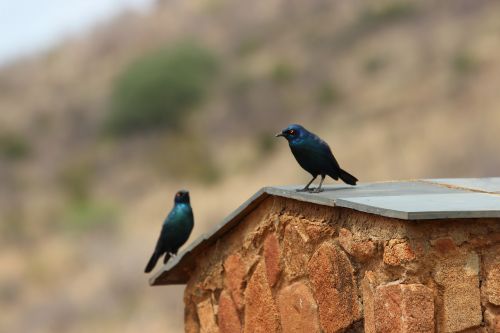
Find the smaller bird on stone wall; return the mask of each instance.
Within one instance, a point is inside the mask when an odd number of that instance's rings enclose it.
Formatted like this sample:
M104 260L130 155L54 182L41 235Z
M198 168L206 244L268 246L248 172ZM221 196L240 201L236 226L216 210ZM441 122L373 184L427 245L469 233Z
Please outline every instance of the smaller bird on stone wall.
M284 137L288 142L293 155L301 167L312 175L312 180L302 189L297 189L298 192L309 192L318 193L323 191L322 186L324 180L327 175L336 180L340 179L350 185L356 185L358 179L342 169L340 167L327 143L317 136L300 125L294 124L284 129L279 133L275 137ZM308 186L321 174L321 180L318 187L313 189Z
M192 209L190 203L189 191L180 190L176 194L174 200L174 206L164 221L161 232L154 251L145 269L145 273L151 272L160 257L165 253L164 264L168 261L172 255L176 255L179 248L187 241L194 226L194 219Z

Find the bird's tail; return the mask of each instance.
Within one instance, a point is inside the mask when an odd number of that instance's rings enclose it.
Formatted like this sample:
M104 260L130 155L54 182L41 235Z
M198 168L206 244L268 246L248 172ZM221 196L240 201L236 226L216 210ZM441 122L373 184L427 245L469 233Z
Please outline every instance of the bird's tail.
M340 175L339 175L342 180L343 181L347 184L352 185L356 185L356 183L358 180L358 179L344 170L342 169L340 169Z
M151 257L147 264L147 265L145 269L145 273L148 273L152 271L161 255L160 253L156 252L154 252Z

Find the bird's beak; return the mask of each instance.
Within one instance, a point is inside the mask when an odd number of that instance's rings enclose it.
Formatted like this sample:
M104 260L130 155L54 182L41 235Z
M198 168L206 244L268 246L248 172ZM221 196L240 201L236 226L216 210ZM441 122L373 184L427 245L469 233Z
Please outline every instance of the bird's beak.
M283 133L279 132L281 133L278 133L274 136L277 137L284 137Z

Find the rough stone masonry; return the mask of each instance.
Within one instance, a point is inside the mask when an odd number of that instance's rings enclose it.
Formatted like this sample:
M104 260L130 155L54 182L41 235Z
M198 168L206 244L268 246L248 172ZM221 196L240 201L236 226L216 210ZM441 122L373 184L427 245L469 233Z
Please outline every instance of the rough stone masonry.
M406 221L364 213L345 208L324 206L274 196L270 196L198 258L185 291L185 328L187 333L245 333L304 332L308 333L363 332L500 332L500 224L497 219L473 219Z

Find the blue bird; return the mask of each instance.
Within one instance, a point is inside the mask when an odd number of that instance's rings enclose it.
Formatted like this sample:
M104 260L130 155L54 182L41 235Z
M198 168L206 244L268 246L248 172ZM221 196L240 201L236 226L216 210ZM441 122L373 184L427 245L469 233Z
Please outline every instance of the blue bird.
M324 180L327 175L336 180L340 179L350 185L356 185L358 179L342 169L340 167L327 143L311 132L310 132L301 125L293 124L284 129L279 133L275 137L284 137L288 142L291 150L295 158L301 167L313 176L312 180L302 189L296 190L300 192L306 191L317 193L322 192L322 185ZM321 180L319 186L314 189L308 188L315 179L321 174Z
M190 199L188 191L181 190L176 193L174 200L174 206L164 221L161 232L154 251L145 269L145 273L151 272L160 257L165 253L164 262L165 264L171 256L177 254L178 249L187 241L194 226L194 219L192 209L190 205Z

